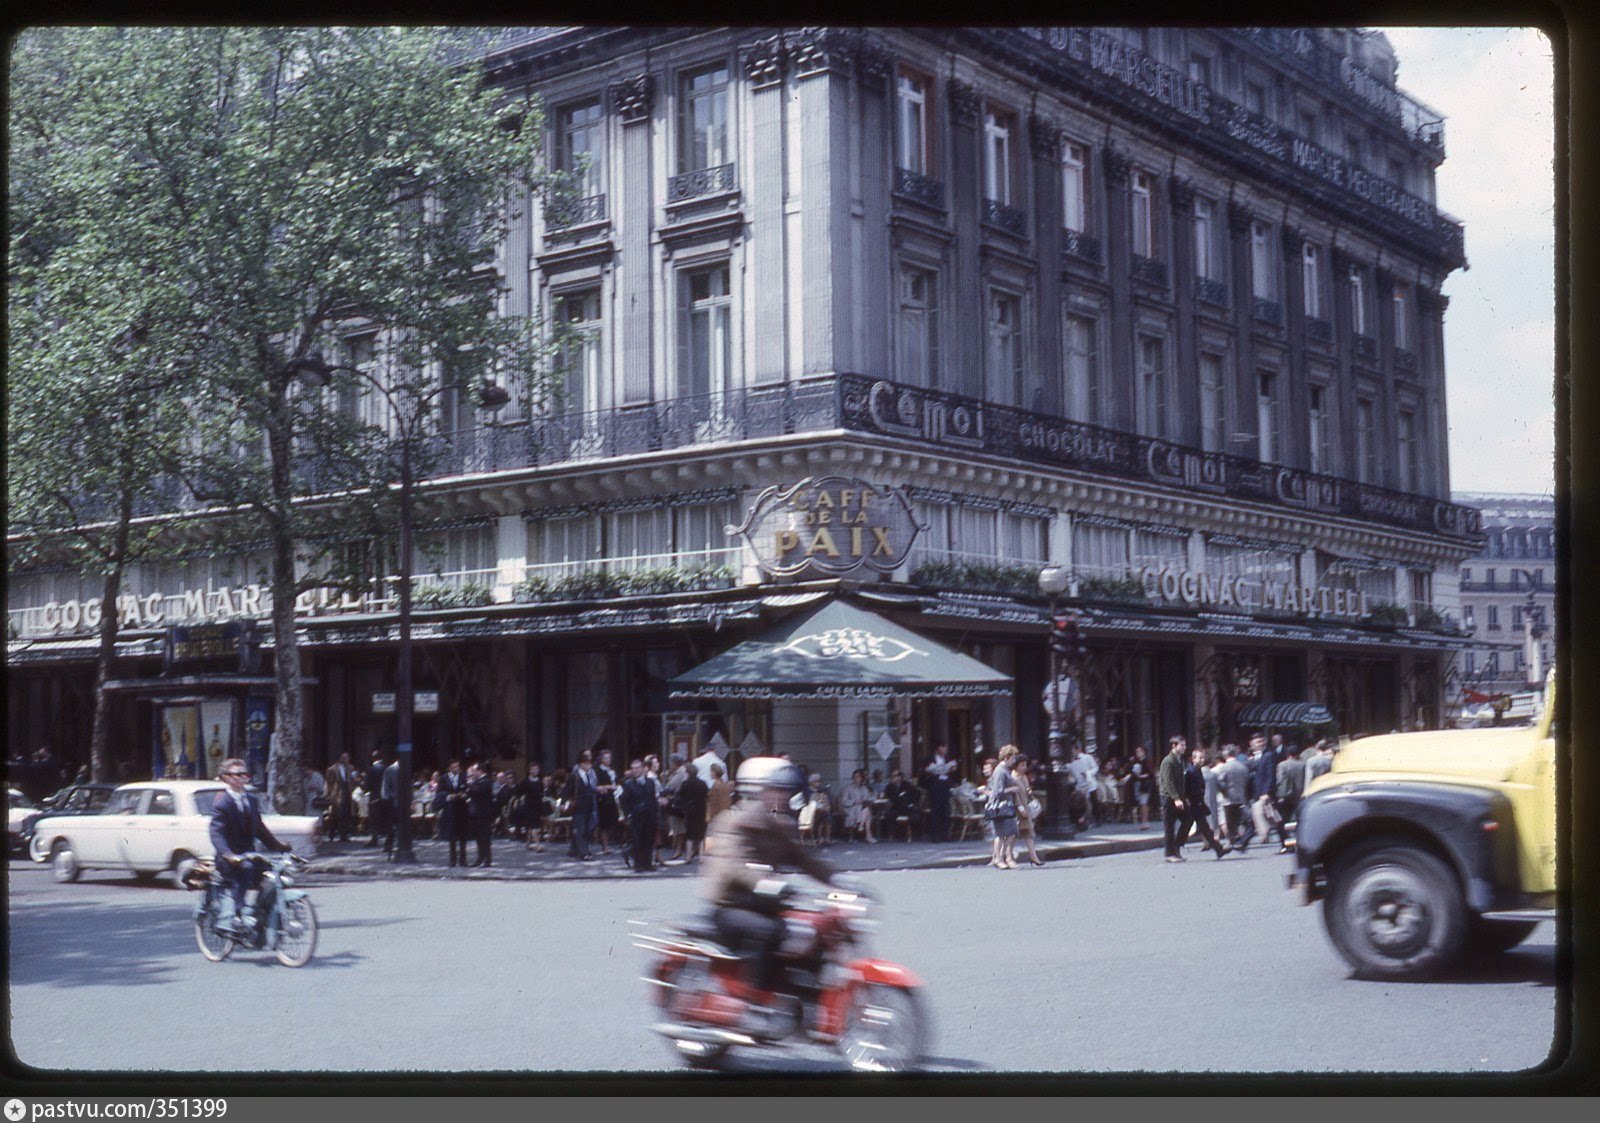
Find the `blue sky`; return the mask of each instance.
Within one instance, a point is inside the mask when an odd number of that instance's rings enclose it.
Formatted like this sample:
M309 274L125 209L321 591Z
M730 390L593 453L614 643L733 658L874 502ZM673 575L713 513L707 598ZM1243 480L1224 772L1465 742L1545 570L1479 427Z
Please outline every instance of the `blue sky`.
M1450 300L1445 322L1451 488L1455 491L1551 494L1554 481L1554 151L1553 66L1550 40L1536 30L1524 28L1385 28L1399 60L1399 87L1446 115L1446 157L1437 174L1437 206L1464 222L1469 269L1453 273L1443 287Z

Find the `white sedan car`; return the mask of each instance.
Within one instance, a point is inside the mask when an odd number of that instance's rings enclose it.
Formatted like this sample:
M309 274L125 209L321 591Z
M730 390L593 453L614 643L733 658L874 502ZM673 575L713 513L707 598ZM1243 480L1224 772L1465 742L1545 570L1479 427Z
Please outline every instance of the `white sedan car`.
M226 789L219 781L168 780L126 784L116 790L101 814L39 818L28 848L35 862L51 862L56 881L74 882L84 870L102 869L133 873L145 879L169 872L178 886L188 865L196 859L214 857L208 830L213 808ZM314 855L321 823L318 816L263 815L266 828L304 857Z

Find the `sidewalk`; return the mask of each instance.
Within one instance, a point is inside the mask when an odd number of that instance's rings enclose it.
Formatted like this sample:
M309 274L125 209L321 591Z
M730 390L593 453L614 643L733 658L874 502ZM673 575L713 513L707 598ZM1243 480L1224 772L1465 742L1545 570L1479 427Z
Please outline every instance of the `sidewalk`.
M571 858L565 841L546 843L542 852L529 850L520 842L496 838L492 848L492 867L481 869L449 867L447 843L432 839L415 839L413 846L418 862L413 865L394 865L379 848L367 846L365 839L323 844L309 872L313 874L393 879L418 878L461 880L553 880L634 877L616 846L586 862ZM869 845L856 841L836 842L819 850L833 865L852 872L985 866L989 860L988 842L980 838L945 843L884 841ZM1134 824L1104 824L1064 841L1037 840L1036 850L1046 862L1161 848L1162 834L1159 823L1141 832ZM672 862L640 877L689 877L699 870L695 863Z

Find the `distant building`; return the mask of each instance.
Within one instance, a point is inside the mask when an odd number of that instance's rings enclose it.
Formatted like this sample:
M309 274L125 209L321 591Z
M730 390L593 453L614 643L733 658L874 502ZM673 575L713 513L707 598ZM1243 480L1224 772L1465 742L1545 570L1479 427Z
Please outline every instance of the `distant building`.
M1455 671L1462 703L1471 703L1471 696L1524 692L1550 668L1555 654L1555 598L1556 552L1553 498L1545 496L1456 492L1453 500L1479 509L1486 542L1482 551L1462 563L1460 581L1462 625L1477 643L1459 653ZM1537 667L1532 663L1537 644Z

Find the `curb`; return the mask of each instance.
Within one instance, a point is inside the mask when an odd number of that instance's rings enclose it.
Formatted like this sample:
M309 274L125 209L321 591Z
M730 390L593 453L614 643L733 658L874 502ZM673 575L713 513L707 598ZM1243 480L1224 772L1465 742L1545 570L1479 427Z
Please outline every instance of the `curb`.
M306 872L309 876L332 876L379 880L519 881L633 879L633 871L617 862L600 860L582 863L562 858L557 865L531 868L510 865L475 869L423 863L397 866L377 856L340 855L316 861ZM1035 847L1046 862L1098 857L1161 848L1164 838L1158 833L1149 836L1089 838L1052 844L1042 842ZM851 873L889 872L910 869L946 869L988 866L988 855L982 852L937 856L915 857L901 864L843 861L835 863ZM654 877L693 877L699 870L695 864L658 865Z

